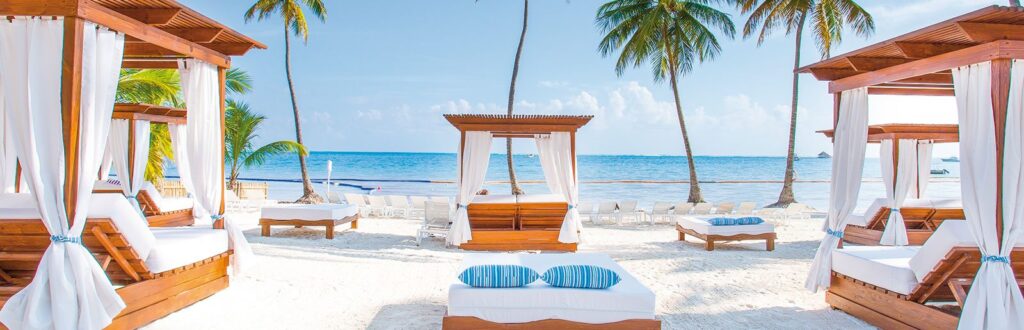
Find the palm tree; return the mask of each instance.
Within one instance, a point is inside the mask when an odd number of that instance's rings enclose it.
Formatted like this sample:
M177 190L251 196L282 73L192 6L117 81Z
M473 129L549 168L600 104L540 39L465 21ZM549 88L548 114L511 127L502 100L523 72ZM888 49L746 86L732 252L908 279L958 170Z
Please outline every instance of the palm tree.
M258 166L264 163L268 157L288 153L296 153L308 156L308 151L304 146L292 141L276 141L257 148L253 145L259 136L257 132L266 117L252 112L248 104L238 101L228 100L225 120L226 132L225 139L227 160L230 167L230 172L228 186L233 187L238 179L239 171L242 167Z
M299 110L297 104L290 62L290 37L292 33L302 38L304 42L308 41L309 33L304 6L321 22L325 21L327 13L326 8L322 0L257 0L246 12L244 16L247 22L255 18L259 20L267 19L276 14L280 14L284 24L285 64L286 74L291 100L295 126L297 143L302 144L302 135ZM300 153L298 155L303 183L303 196L296 202L303 203L319 203L324 200L314 192L312 183L309 177L306 161L306 154Z
M516 81L518 76L519 67L528 26L529 0L524 0L522 28L515 57L509 90L507 113L510 117L513 113ZM523 192L517 181L514 169L512 146L512 138L506 138L507 162L510 181L511 191L512 195L521 195Z
M645 63L651 64L655 82L668 78L673 92L678 122L681 130L689 171L689 202L703 202L678 88L678 77L692 71L695 64L710 60L721 52L721 46L713 29L730 38L735 35L735 28L729 15L715 8L714 4L728 2L724 0L613 0L601 6L598 11L596 21L606 35L601 40L599 50L606 57L621 49L615 68L620 77L628 67L640 67Z
M1011 6L1018 7L1022 6L1021 5L1019 0L1009 0Z
M828 58L833 47L841 43L843 27L849 26L859 35L866 37L874 32L874 23L872 17L854 0L740 0L739 4L742 14L751 14L743 28L743 36L747 38L758 33L758 45L762 44L775 29L784 27L786 34L795 33L795 48L794 69L792 75L792 91L790 125L785 175L782 189L777 202L767 207L784 207L796 201L793 191L796 123L797 119L799 77L796 71L800 64L800 54L806 19L810 16L814 36L822 58Z

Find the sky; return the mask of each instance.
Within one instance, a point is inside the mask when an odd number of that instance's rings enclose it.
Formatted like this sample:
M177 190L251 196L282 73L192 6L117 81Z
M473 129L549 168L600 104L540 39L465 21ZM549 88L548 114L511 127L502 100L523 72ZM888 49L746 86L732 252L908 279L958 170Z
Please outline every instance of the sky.
M292 65L305 145L316 151L455 152L458 142L458 132L440 116L446 113L505 113L510 79L522 18L522 0L443 0L342 1L326 0L328 13L326 23L311 22L308 42L292 38ZM593 20L601 0L535 0L530 3L529 24L517 85L515 112L526 114L591 114L596 118L578 133L578 149L581 154L683 155L682 141L669 84L654 82L647 65L616 75L613 57L603 57L596 48L602 35ZM712 61L700 65L681 79L680 93L694 154L712 156L784 156L787 148L794 38L779 31L759 47L753 39L720 37L723 53ZM268 118L260 134L260 142L294 139L293 117L285 78L283 28L279 19L245 22L243 14L253 1L179 0L186 5L268 45L268 50L255 50L233 60L233 66L247 70L254 79L254 92L239 97ZM842 54L992 4L1006 5L1006 0L860 0L860 4L875 16L876 32L866 39L847 31L833 54ZM796 154L807 156L831 150L830 141L814 131L831 128L832 99L825 84L803 74L801 81ZM871 96L870 123L956 123L956 109L953 97ZM804 39L802 66L821 59L812 39ZM956 154L956 145L936 146L936 157ZM725 8L739 30L746 18L731 8ZM513 149L528 154L535 149L528 141L519 141ZM504 149L496 143L495 152Z

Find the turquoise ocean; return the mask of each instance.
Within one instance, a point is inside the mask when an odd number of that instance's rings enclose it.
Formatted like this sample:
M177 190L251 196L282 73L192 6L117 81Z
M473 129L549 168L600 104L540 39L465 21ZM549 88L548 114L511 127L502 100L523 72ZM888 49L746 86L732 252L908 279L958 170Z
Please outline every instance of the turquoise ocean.
M392 195L422 195L455 196L456 155L447 153L324 152L312 152L308 160L310 175L321 195L327 188L322 182L327 179L327 161L333 162L331 191ZM656 201L681 201L686 199L689 186L686 158L680 156L588 155L579 155L578 160L581 199L594 201L639 199L642 207L648 208ZM704 197L711 202L733 202L752 201L766 206L777 199L785 166L785 157L724 157L696 156L695 162ZM293 155L271 157L264 165L242 170L240 177L246 180L271 182L270 199L295 200L301 195L300 173L297 157ZM804 157L795 163L798 181L795 185L796 199L820 210L827 210L831 159ZM933 198L959 198L959 163L934 159L931 168L950 172L933 176L925 196ZM547 193L538 157L531 155L515 155L514 160L518 180L531 182L521 185L528 194ZM876 197L885 197L880 178L880 167L878 158L868 158L865 163L864 180L860 196L860 206L865 207ZM485 188L493 194L508 194L508 176L504 154L492 154ZM171 167L168 174L175 175Z

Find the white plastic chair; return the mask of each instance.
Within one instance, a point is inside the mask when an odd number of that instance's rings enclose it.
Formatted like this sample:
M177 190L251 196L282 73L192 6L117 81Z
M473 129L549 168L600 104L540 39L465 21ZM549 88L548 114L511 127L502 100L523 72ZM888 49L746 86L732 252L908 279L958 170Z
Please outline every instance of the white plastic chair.
M392 216L400 216L406 219L411 219L411 206L409 203L407 196L391 195L392 196L387 196Z
M443 203L428 201L424 203L424 220L422 226L417 231L416 241L418 246L421 244L423 238L434 236L446 236L451 222L449 207L447 203Z
M338 193L334 191L332 191L327 193L328 202L332 204L343 204L343 201Z
M580 202L576 207L576 209L582 218L581 221L587 221L594 222L594 216L596 215L594 206L596 206L591 202Z
M715 210L714 214L728 215L732 214L735 207L735 204L732 202L724 202L719 204Z
M694 203L684 202L680 202L675 205L673 209L671 218L674 223L678 222L679 219L690 214L694 207Z
M671 222L672 217L671 213L673 206L673 204L669 202L655 202L650 213L650 220L652 224L656 223L659 218L666 219L667 222Z
M698 215L706 215L710 214L713 207L714 206L710 203L697 203L694 207L692 211L693 214Z
M735 214L740 215L755 215L755 209L757 208L757 204L754 202L741 202L736 210Z
M368 195L369 204L370 210L371 215L376 215L382 217L391 217L391 208L387 205L387 200L384 196L376 195Z
M598 203L598 209L596 215L594 219L594 223L601 223L603 219L607 219L610 221L614 221L617 217L616 210L617 206L616 202L612 201L606 201Z
M345 193L344 195L347 204L351 205L355 205L359 208L360 216L367 216L370 212L370 208L365 199L365 195L352 193Z
M425 205L428 200L428 198L424 196L410 196L411 205L410 206L410 213L411 213L410 217L417 217L421 216L425 214Z
M634 200L628 200L618 204L617 223L622 224L625 219L631 219L636 222L642 222L644 219L646 214L641 210L637 209L638 201Z

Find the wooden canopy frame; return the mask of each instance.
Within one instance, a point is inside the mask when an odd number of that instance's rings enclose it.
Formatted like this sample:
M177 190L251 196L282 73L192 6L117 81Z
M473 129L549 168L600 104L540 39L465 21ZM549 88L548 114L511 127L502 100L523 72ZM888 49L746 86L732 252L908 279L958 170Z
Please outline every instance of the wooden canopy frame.
M933 143L955 143L959 142L959 127L955 124L881 124L868 126L868 143L881 143L882 140L893 140L904 139L927 140ZM829 138L834 138L834 129L817 131Z

